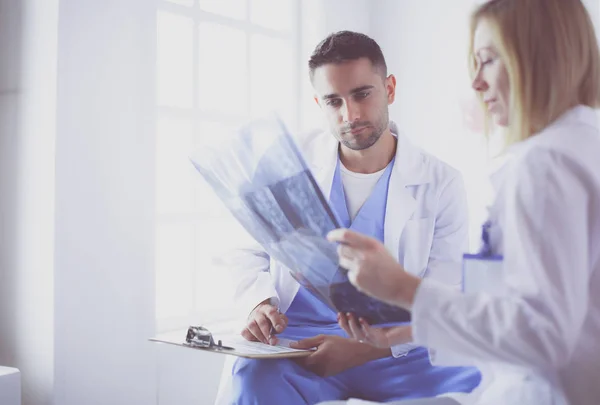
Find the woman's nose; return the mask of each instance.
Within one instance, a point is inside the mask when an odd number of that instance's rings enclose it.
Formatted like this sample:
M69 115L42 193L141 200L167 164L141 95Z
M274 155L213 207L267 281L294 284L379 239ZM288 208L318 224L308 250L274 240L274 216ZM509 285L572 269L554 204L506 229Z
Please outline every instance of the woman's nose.
M488 86L481 76L481 72L478 72L478 73L475 77L472 83L472 87L475 91L482 92L487 90Z

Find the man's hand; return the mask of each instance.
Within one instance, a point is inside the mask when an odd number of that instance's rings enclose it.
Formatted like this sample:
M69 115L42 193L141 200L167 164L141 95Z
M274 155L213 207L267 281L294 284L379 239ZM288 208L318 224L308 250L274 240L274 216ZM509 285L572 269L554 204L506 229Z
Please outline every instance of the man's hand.
M290 346L297 349L309 349L314 347L318 348L311 355L295 360L300 364L309 370L322 377L328 377L373 360L391 355L389 348L385 349L377 348L368 344L359 342L355 340L338 336L324 335L319 335L314 337L302 340L291 344Z
M404 325L392 327L383 327L379 328L370 326L364 319L360 318L357 320L355 315L348 313L349 314L338 313L338 323L346 332L350 337L361 342L366 342L376 347L383 348L388 348L395 345L412 342L412 329L410 325Z
M241 334L246 340L253 341L258 341L263 343L272 345L276 344L278 340L274 333L280 333L284 331L288 323L288 319L286 315L280 313L277 308L269 303L270 300L266 300L255 307L248 318L247 324Z

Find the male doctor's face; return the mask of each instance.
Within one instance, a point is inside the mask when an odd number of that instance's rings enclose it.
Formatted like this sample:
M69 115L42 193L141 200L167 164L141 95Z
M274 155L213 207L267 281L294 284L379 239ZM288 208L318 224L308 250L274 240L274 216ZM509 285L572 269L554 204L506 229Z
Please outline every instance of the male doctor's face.
M489 24L485 20L481 20L476 29L474 38L473 51L476 62L476 75L471 86L480 93L489 112L497 125L504 126L509 126L509 113L510 109L509 102L509 96L510 90L508 73L505 65L498 52L497 46L494 43L494 39L493 32Z
M374 66L368 58L361 58L356 60L335 64L327 64L319 67L314 71L313 80L313 86L315 90L315 100L319 105L324 113L331 131L343 145L353 150L364 150L374 145L388 127L389 123L388 105L394 101L396 80L392 74L385 79L380 71Z

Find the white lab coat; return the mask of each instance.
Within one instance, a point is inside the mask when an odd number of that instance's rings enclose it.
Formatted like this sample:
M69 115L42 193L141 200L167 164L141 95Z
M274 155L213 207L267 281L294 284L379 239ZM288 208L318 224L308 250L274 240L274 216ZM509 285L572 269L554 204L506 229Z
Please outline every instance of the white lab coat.
M596 111L588 107L580 106L569 111L542 132L511 149L512 157L493 179L498 196L490 211L492 224L490 240L494 250L504 255L504 291L500 296L482 293L464 294L446 287L433 280L424 280L417 292L413 308L413 333L415 342L443 352L452 352L486 365L483 369L484 381L467 403L486 404L545 404L600 405L600 139Z
M384 244L394 257L415 275L428 277L446 285L459 286L461 281L461 257L468 244L468 215L463 181L460 173L438 159L411 144L404 135L400 134L392 121L389 126L398 139L395 162L389 183L384 233L385 237ZM255 245L234 251L220 261L232 272L237 283L236 290L233 295L244 319L256 305L271 297L283 312L287 311L300 287L284 266L271 258L259 246ZM339 144L330 132L317 132L298 137L297 142L317 182L325 196L329 196L337 160ZM393 356L400 356L416 346L411 344L392 347ZM224 367L224 376L231 373L232 359ZM227 384L221 383L221 390Z

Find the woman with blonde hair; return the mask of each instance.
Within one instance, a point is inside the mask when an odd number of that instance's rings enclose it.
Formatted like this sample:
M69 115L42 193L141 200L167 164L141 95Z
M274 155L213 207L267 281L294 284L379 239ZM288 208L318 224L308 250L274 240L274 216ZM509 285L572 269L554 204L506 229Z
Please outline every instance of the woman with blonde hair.
M340 324L356 339L383 346L410 340L439 352L450 352L481 365L485 380L490 381L490 370L495 370L500 378L472 394L472 404L547 404L600 405L600 133L595 109L600 105L600 60L594 27L581 0L492 0L479 6L472 16L470 58L473 69L473 87L479 94L492 124L505 130L510 159L492 179L497 192L484 231L485 255L476 260L485 267L501 257L500 276L496 291L463 292L446 288L432 280L415 278L389 255L379 242L347 230L333 230L328 239L339 243L340 265L348 269L351 281L365 293L412 311L412 326L379 330L354 317L340 314Z

